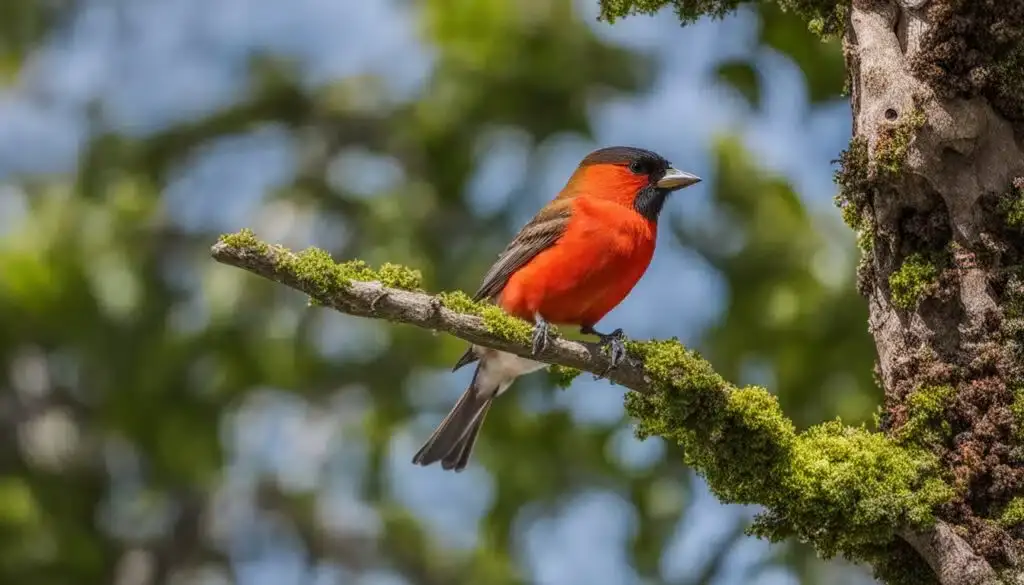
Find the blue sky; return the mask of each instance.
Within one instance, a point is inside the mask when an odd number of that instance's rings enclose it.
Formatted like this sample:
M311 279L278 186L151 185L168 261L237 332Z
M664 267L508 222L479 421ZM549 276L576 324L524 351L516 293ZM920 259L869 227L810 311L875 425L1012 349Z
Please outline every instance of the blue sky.
M352 75L385 73L395 100L414 95L431 70L431 51L416 40L414 18L397 2L349 0L151 0L145 3L94 0L73 24L69 37L34 54L17 86L0 94L0 181L24 174L71 171L86 128L82 107L97 100L105 104L109 123L123 133L139 134L222 107L244 92L244 67L249 54L270 49L303 60L311 83ZM706 147L718 132L740 134L760 163L789 177L810 206L832 214L831 160L845 145L851 129L848 105L840 104L810 113L804 98L802 73L787 60L756 45L753 15L741 13L721 22L702 22L681 30L670 11L653 18L635 17L610 26L596 22L596 0L578 3L597 33L615 43L654 52L659 63L657 81L650 94L613 101L594 109L597 144L637 144L659 151L681 167L712 179ZM268 469L299 485L312 485L321 464L360 466L360 440L338 431L353 405L325 414L311 412L299 399L270 392L257 394L225 428L225 441L234 459L228 489L243 492L257 472ZM288 181L294 163L291 138L282 132L266 129L213 144L167 186L167 210L185 226L226 231L267 219L260 200L270 187ZM625 583L632 579L620 545L628 537L632 508L612 493L596 491L582 495L559 515L525 530L525 565L540 585ZM627 300L604 320L611 324L628 321L635 337L695 336L721 309L722 285L697 258L675 246L661 246L650 271ZM455 546L472 546L475 522L491 501L490 477L478 468L457 476L407 464L439 412L395 437L390 468L396 494ZM349 576L325 569L310 581L300 553L285 529L269 521L248 529L274 543L258 561L240 562L237 569L244 585L352 582ZM731 525L725 518L750 511L720 505L702 491L674 541L664 572L676 576L713 551L715 538ZM735 96L713 83L710 73L717 59L754 53L763 69L764 109L755 115ZM498 139L470 189L474 204L484 210L496 207L507 193L491 177L515 172L525 156L521 144L512 136ZM621 414L621 390L583 377L557 399L581 422L616 420ZM362 523L372 532L374 516L353 498L344 473L335 470L322 499L324 517L343 523ZM567 138L553 143L535 206L560 187L580 157L596 145ZM720 582L731 583L771 548L762 541L746 539ZM638 465L662 448L656 441L638 443L625 429L615 449ZM706 183L671 203L668 213L699 213L707 201ZM469 371L428 377L422 384L456 396L468 379ZM688 307L679 319L665 320L646 309L652 305ZM325 328L336 332L355 326L349 317L324 314ZM350 334L325 335L328 352L352 347ZM365 190L374 191L374 178L390 173L386 161L374 160L378 173L367 173ZM402 583L394 575L376 574L358 583ZM760 582L778 584L793 582L785 573L769 573ZM0 188L0 211L17 196Z

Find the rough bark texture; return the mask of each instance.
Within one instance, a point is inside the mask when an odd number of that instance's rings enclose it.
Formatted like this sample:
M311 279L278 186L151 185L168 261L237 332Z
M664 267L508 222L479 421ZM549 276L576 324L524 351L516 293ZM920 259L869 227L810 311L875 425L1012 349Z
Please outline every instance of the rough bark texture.
M942 584L957 585L993 585L1001 582L989 563L972 550L970 546L947 524L939 522L932 530L926 532L902 531L900 536L911 545L924 559Z
M853 0L844 41L852 91L854 138L838 173L844 217L858 232L864 255L859 271L859 287L870 303L870 326L879 354L877 372L886 394L883 425L891 436L905 436L939 454L958 496L938 512L951 528L927 538L908 533L903 537L926 559L945 584L985 582L982 559L1010 582L1024 550L1023 501L1015 501L1024 487L1024 457L1015 401L1024 385L1021 344L1024 340L1024 202L1024 0ZM943 541L955 532L964 538L966 550ZM922 416L931 418L921 432ZM971 569L953 571L958 563Z

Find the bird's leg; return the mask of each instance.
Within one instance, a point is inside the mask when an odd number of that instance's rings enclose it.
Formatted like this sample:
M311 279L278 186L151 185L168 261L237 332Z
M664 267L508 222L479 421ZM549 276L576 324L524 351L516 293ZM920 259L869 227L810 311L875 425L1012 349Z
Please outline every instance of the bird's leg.
M609 334L605 334L597 331L590 325L585 325L580 328L581 334L595 335L599 337L599 343L609 349L610 364L608 369L599 377L603 377L607 372L617 367L625 357L626 351L624 342L625 336L622 329L618 328Z
M549 324L543 317L538 314L535 314L535 325L532 338L532 354L536 355L543 351L547 344L550 333L549 332Z

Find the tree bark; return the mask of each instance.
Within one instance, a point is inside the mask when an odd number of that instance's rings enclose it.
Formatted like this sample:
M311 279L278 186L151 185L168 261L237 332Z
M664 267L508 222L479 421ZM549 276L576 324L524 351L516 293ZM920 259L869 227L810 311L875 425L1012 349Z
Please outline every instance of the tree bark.
M1024 532L1019 524L999 519L1024 486L1024 465L1013 405L1024 380L1021 362L1021 261L1024 256L1024 239L1013 211L1022 198L1020 177L1024 176L1023 104L1005 93L1024 73L1014 69L1024 63L1024 1L999 2L947 0L853 0L844 42L852 96L854 141L844 155L838 178L844 215L858 231L864 255L859 271L859 287L869 300L871 329L878 351L877 373L886 393L884 428L896 435L914 418L931 388L950 388L926 446L939 455L958 496L938 513L947 522L928 535L906 532L902 536L926 559L943 584L988 583L995 578L994 566L1003 577L1016 582Z

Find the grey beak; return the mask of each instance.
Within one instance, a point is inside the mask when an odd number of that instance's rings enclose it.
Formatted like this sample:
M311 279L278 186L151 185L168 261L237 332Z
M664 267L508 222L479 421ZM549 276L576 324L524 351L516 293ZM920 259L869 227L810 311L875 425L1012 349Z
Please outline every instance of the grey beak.
M700 182L702 179L692 174L673 168L669 168L663 177L658 181L656 185L659 189L676 190L684 188Z

